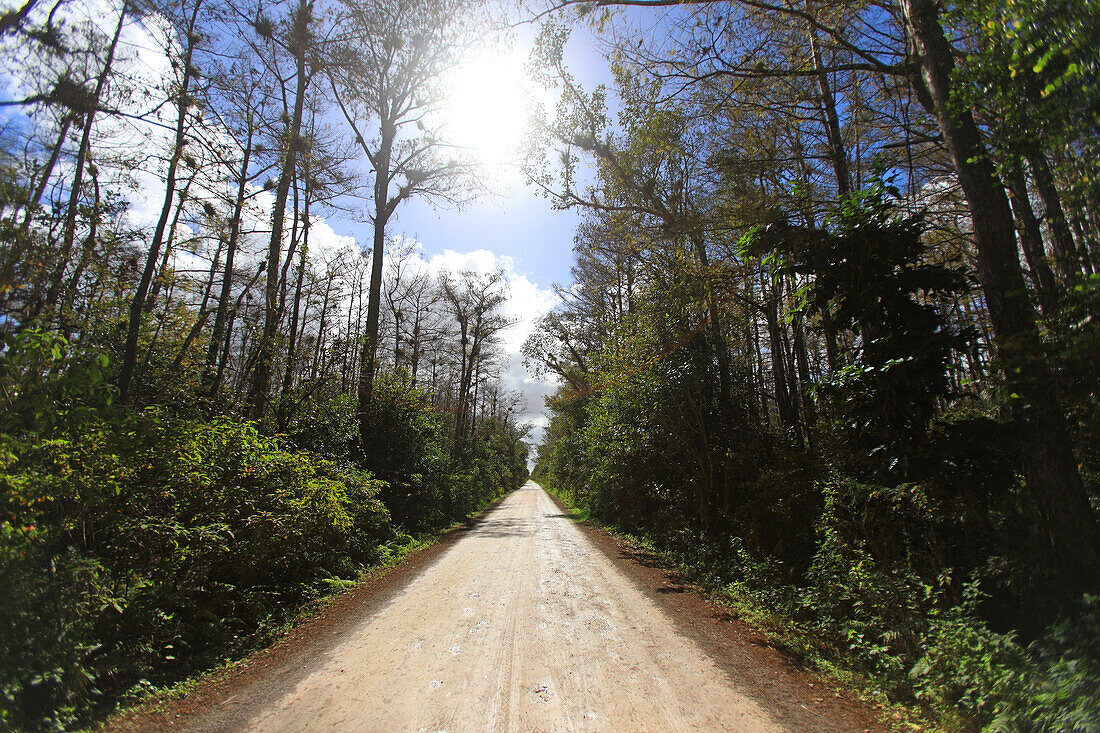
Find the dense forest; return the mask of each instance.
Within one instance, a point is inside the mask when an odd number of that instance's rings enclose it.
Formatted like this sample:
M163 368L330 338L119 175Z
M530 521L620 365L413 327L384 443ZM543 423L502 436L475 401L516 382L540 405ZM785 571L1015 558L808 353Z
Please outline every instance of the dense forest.
M422 119L444 92L441 79L474 27L459 4L430 1L348 3L320 9L308 0L287 5L212 1L75 3L30 1L0 16L8 81L0 174L0 729L78 728L117 705L247 651L271 637L309 600L351 585L363 569L384 564L527 480L526 427L517 424L517 396L499 381L509 283L500 272L434 271L386 226L401 203L416 197L460 202L477 188L470 165L442 148ZM324 215L339 206L357 206L375 234L357 247L316 236Z
M602 40L615 83L586 89L562 62L568 26L547 24L539 48L540 73L560 91L560 105L541 127L530 175L558 205L585 212L575 238L573 281L559 286L560 302L525 345L527 363L559 380L534 477L605 522L650 542L726 598L784 616L816 636L827 660L869 676L895 699L940 709L939 727L982 725L994 730L1093 731L1100 726L1100 568L1098 551L1100 300L1100 8L1088 0L833 2L670 3L659 0L606 0L579 6Z

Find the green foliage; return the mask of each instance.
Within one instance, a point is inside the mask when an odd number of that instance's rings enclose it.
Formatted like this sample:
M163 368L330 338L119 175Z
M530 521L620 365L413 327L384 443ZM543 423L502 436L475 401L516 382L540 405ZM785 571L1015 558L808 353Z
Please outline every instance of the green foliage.
M1073 614L1039 591L1044 568L1025 541L1035 519L1021 487L1015 427L1001 414L990 379L984 392L962 391L951 371L976 338L954 307L971 288L963 271L932 258L922 219L899 213L894 192L881 183L843 201L821 230L778 223L756 229L742 241L741 255L790 288L795 316L843 347L838 366L816 381L805 410L810 446L755 421L758 390L751 372L736 372L730 393L741 399L723 416L715 388L717 377L709 336L696 320L706 307L699 272L673 247L655 286L634 293L631 307L581 359L590 389L578 392L571 383L548 401L553 411L534 474L572 505L591 509L594 518L642 538L706 587L757 609L754 618L781 618L780 627L797 629L791 649L869 677L894 700L932 705L948 720L976 721L992 730L1094 730L1098 705L1095 599ZM1073 422L1073 434L1085 475L1096 491L1096 391L1098 279L1084 280L1047 321L1045 336ZM722 315L729 330L738 312L728 307ZM1067 620L1043 630L1061 612Z
M283 402L275 407L275 414L290 413L285 429L287 443L299 450L308 451L336 460L346 460L358 439L358 434L355 416L356 404L354 398L336 391L330 384L311 385L283 398Z
M172 418L152 410L110 419L88 419L42 435L0 435L3 474L0 478L0 601L3 605L3 721L14 727L67 726L111 705L121 692L142 680L169 681L255 643L257 631L277 625L296 604L322 591L333 578L349 578L380 558L379 545L393 538L386 509L377 497L383 484L366 473L301 453L289 453L248 425L224 419L208 424Z
M368 421L367 441L358 460L386 483L382 496L396 523L414 533L428 532L465 517L508 492L518 488L527 480L526 448L517 429L507 421L487 420L480 421L461 459L451 458L450 432L445 416L434 410L429 395L414 386L403 372L377 374Z
M986 624L959 608L933 618L927 638L927 652L910 671L920 698L961 707L974 715L990 731L1094 731L1100 716L1100 598L1086 595L1083 611L1054 625L1045 636L1025 648L1018 643L1012 633L1003 634L990 630Z
M426 394L413 387L404 375L387 372L376 377L373 400L370 410L366 443L363 447L363 463L388 483L383 498L398 523L418 533L451 522L451 495L455 489L447 476L446 427L441 416L433 412Z
M990 136L993 144L1002 148L1008 158L1043 149L1058 150L1056 157L1071 201L1095 201L1100 189L1100 62L1094 40L1100 36L1100 11L1095 0L966 0L956 10L976 32L977 45L957 74L956 104L962 108L978 106L986 111L995 134Z
M963 295L970 287L959 271L925 261L922 218L900 215L894 202L898 192L881 183L842 201L823 232L796 229L782 222L752 232L741 245L746 253L775 257L778 268L814 278L803 294L803 310L822 315L822 328L833 336L849 332L857 337L846 364L816 390L833 405L831 411L844 435L843 445L853 459L847 469L872 480L903 479L910 475L910 461L923 444L939 401L952 396L947 369L954 351L966 348L972 335L953 326L936 299Z
M107 382L109 362L107 355L101 352L73 353L67 339L57 333L31 328L0 332L0 388L8 407L0 418L0 429L5 431L49 427L81 419L112 403L115 389Z

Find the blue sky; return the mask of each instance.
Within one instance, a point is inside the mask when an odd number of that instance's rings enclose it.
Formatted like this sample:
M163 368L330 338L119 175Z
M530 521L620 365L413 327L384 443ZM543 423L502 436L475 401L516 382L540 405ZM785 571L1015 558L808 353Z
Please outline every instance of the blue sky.
M579 212L553 209L550 201L524 182L516 182L506 193L496 196L486 196L460 209L437 208L424 199L415 199L402 204L388 228L387 235L401 235L415 239L423 244L425 254L429 256L447 250L463 252L486 249L513 260L516 270L546 288L555 283L568 284L573 260L572 249L574 231L580 217ZM567 50L566 61L569 71L589 90L601 83L610 84L610 76L605 61L595 49L595 41L586 27L578 26L573 30ZM336 214L327 220L337 233L354 236L363 245L371 240L370 224L354 222ZM522 26L517 32L517 45L525 51L529 50L534 28Z
M537 445L546 422L544 397L555 390L554 383L533 379L524 368L517 349L530 331L535 319L556 301L550 289L555 284L569 285L573 260L572 243L581 212L557 210L534 188L518 180L504 194L482 197L460 209L437 208L429 201L416 198L401 205L387 228L387 236L413 239L421 244L420 258L450 269L504 267L513 287L508 314L519 321L506 340L510 354L501 377L507 387L523 393L526 405L519 418L533 424L531 442ZM595 40L585 27L574 28L565 58L569 71L588 89L611 82L605 61L596 50ZM367 220L355 221L340 213L326 218L335 234L353 236L361 247L369 244L373 232ZM529 48L530 30L518 41Z

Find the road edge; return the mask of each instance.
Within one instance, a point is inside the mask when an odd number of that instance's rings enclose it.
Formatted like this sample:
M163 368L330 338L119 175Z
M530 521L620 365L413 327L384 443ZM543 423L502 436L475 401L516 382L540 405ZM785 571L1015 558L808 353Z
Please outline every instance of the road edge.
M788 721L802 730L862 731L866 733L885 733L900 729L884 718L885 710L860 699L831 680L804 665L771 642L767 634L735 616L730 609L718 603L702 588L688 580L654 553L623 538L589 520L572 519L574 524L636 588L648 598L666 615L681 634L695 642L730 678L735 685L770 709L782 708ZM576 512L551 491L539 485L563 514L576 516Z
M431 543L409 553L396 564L366 570L354 587L327 597L323 606L312 610L307 607L302 615L292 621L275 640L239 659L180 681L168 689L114 712L101 722L86 729L98 733L133 733L183 728L201 718L212 715L219 705L245 693L257 683L334 643L351 619L369 615L386 604L429 568L515 490L496 499L475 514L440 533Z

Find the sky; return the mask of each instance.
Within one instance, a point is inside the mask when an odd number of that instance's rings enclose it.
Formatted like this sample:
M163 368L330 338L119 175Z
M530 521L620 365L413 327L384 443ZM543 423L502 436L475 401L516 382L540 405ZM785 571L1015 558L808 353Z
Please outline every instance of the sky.
M510 298L504 309L506 316L516 322L504 335L503 345L507 355L502 381L507 389L522 392L523 404L518 420L532 425L529 442L536 446L547 423L543 399L556 388L552 382L534 379L523 366L520 349L537 320L558 302L551 286L555 283L568 284L573 257L571 249L577 216L575 212L553 210L550 203L525 186L517 186L508 195L482 199L460 210L436 210L427 201L413 200L404 205L388 229L388 237L399 236L419 243L416 254L432 273L444 269L454 272L469 269L481 272L502 268L509 283ZM334 233L352 236L365 247L371 240L371 225L331 219L327 221Z

